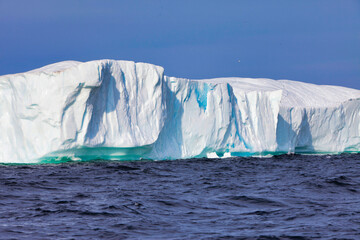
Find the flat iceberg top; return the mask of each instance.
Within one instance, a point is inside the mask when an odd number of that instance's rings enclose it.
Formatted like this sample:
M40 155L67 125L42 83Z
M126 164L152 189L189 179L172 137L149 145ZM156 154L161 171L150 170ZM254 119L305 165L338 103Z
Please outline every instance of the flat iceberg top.
M360 98L360 90L337 86L325 85L320 85L288 80L276 80L261 78L215 78L213 79L195 80L198 81L204 81L210 83L228 83L237 91L243 91L247 92L256 91L272 91L281 90L283 91L281 105L305 107L324 107L335 106L343 102Z
M281 104L288 106L311 107L324 107L335 106L343 102L360 98L360 90L338 86L326 85L319 85L297 81L285 80L276 80L264 78L251 78L229 77L227 78L199 79L183 79L190 81L203 81L203 82L216 84L227 83L231 85L233 89L237 92L266 91L271 91L282 90L282 95ZM26 72L25 74L30 73L40 74L43 73L49 74L63 71L72 68L78 67L79 65L91 63L96 63L100 64L106 62L120 62L126 64L135 64L131 61L113 60L103 59L105 60L96 60L88 62L70 61L64 61L52 64ZM152 64L144 63L143 66L151 66L161 68L161 67ZM25 73L17 73L21 75Z
M70 68L75 67L82 63L83 62L75 61L64 61L56 63L47 65L43 67L26 72L29 73L46 73L48 74L56 72L60 72Z
M257 78L221 78L194 80L165 76L163 67L150 64L105 59L87 62L67 61L52 64L27 72L0 76L0 162L37 162L47 159L69 158L74 159L173 159L198 157L245 156L284 153L325 153L360 152L360 90L334 86L325 86L287 80L276 80Z

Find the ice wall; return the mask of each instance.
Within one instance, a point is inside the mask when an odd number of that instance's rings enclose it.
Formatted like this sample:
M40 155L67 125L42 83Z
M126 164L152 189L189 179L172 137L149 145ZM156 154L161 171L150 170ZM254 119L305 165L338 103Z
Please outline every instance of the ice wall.
M0 77L0 162L35 162L48 157L54 158L64 156L76 159L108 158L113 159L169 159L212 156L239 156L283 152L360 152L360 91L346 88L330 86L321 86L285 80L230 78L195 80L183 79L165 76L163 68L151 64L109 60L100 60L83 63L71 61L58 63L28 72Z

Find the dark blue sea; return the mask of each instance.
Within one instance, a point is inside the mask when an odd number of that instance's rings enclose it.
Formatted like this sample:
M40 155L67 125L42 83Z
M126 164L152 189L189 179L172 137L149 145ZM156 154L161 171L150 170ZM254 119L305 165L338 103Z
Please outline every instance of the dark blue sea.
M56 164L28 165L0 165L0 239L360 239L360 154L316 155L283 155L266 158L197 159L164 161L109 161L71 162Z

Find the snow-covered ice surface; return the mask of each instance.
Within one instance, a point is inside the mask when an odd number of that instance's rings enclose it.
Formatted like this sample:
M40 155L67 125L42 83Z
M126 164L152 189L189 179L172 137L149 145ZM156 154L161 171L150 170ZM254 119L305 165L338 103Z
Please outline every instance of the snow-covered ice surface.
M360 90L334 86L323 86L286 80L255 79L245 78L223 78L199 80L191 80L165 76L163 67L142 63L136 63L128 61L99 60L84 63L72 61L61 62L24 73L0 76L0 162L42 162L52 159L70 158L83 160L100 158L111 159L152 159L156 160L201 157L255 156L282 153L327 153L360 152Z

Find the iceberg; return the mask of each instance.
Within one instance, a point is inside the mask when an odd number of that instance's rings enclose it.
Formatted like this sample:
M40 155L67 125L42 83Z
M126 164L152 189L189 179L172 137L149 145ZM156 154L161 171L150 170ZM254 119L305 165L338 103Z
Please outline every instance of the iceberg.
M0 76L0 163L34 163L54 159L68 158L73 160L104 159L124 159L128 160L145 159L161 160L168 159L265 155L287 153L336 153L360 151L360 90L334 86L323 86L287 80L255 79L247 78L224 78L193 80L166 76L162 67L151 64L112 60L99 60L82 63L74 61L61 62L23 73Z

